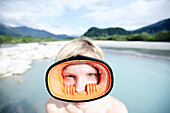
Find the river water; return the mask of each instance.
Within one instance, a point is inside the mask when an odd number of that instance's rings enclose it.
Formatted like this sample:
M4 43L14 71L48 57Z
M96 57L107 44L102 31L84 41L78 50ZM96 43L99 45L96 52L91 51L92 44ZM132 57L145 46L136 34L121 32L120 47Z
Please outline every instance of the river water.
M170 81L170 60L160 58L146 57L140 56L142 55L127 54L127 52L122 51L116 52L112 50L104 50L104 57L106 62L112 67L114 74L114 85L113 89L110 94L115 97L122 101L127 106L129 113L170 113ZM31 69L21 75L10 77L11 78L0 79L0 113L46 113L45 106L46 102L50 96L47 92L45 85L45 74L47 69L54 61L54 59L45 59L33 61Z

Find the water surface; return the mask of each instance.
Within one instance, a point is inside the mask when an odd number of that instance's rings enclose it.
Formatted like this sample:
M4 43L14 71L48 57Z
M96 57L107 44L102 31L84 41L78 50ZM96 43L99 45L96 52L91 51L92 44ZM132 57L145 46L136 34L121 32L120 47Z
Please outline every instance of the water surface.
M105 59L107 60L114 70L115 78L115 83L114 88L111 93L112 96L116 97L125 103L129 111L129 113L170 113L170 106L169 108L170 102L170 71L170 61L168 60L161 59L157 59L146 57L140 57L128 55L116 54L110 51L105 54Z
M153 58L148 57L136 56L128 54L122 54L120 51L119 53L111 50L104 50L106 63L109 63L112 68L113 68L115 80L113 89L110 95L115 97L124 102L128 109L129 113L170 113L170 97L169 99L170 91L170 60ZM0 79L0 113L46 113L45 108L46 101L50 97L45 87L45 73L49 65L53 63L54 59L46 59L42 60L37 60L32 63L32 68L20 76L15 76L8 78Z

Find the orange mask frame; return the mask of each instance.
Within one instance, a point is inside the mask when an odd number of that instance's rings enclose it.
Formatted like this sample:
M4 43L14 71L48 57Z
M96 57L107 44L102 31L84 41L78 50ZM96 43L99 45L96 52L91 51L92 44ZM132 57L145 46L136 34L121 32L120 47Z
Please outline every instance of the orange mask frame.
M113 83L114 79L112 70L110 66L108 64L101 60L94 58L78 55L79 56L71 57L67 58L57 62L51 65L48 69L46 73L46 87L50 95L56 99L69 102L83 102L92 101L103 97L109 94L113 87ZM62 72L65 67L72 64L76 64L74 63L85 63L91 65L99 70L100 78L99 82L96 84L87 84L86 86L86 90L82 92L76 92L75 90L75 86L69 85L71 86L64 86Z

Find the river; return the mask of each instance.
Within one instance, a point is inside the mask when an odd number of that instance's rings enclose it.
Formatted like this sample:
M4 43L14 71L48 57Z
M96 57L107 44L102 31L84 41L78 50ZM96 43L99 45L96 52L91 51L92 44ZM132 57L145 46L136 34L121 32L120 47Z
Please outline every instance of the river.
M169 99L170 91L170 60L165 59L161 58L157 58L149 57L145 55L141 56L142 55L136 55L122 51L123 52L112 50L105 49L104 52L104 58L107 63L112 67L114 74L114 85L113 89L110 94L115 97L122 101L127 106L129 113L170 113L170 97ZM0 79L0 113L46 113L45 106L46 102L50 96L47 92L45 85L45 74L48 67L54 62L54 58L50 59L46 59L33 61L31 65L33 67L23 74L22 75L14 76L8 78Z

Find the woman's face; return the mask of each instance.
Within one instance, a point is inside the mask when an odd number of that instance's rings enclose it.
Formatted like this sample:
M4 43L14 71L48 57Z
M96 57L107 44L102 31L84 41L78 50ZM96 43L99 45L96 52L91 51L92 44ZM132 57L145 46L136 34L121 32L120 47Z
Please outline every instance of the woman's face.
M65 86L74 85L76 88L76 92L80 92L85 91L86 85L89 84L97 84L99 80L99 78L97 77L99 77L97 69L92 66L88 64L72 64L74 65L70 65L66 67L63 71L63 76L64 84Z

